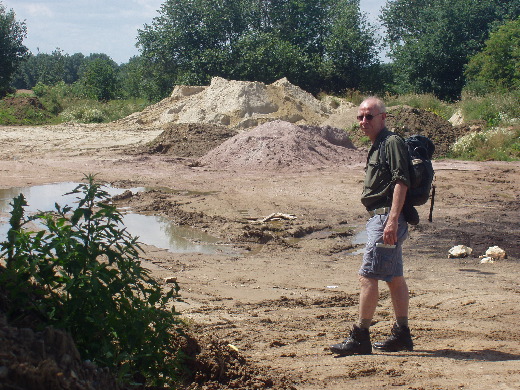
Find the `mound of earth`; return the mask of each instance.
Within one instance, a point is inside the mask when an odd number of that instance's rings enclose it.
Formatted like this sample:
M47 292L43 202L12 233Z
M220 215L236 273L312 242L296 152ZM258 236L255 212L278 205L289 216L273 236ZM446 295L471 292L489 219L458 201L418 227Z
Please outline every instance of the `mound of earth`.
M324 166L333 166L364 162L364 153L357 150L345 131L330 127L306 126L299 126L285 121L277 120L266 123L248 131L244 131L229 139L208 153L199 160L201 165L217 169L246 170L293 170L314 168Z
M0 314L0 389L67 389L71 390L98 389L121 389L113 375L91 363L82 361L79 353L72 338L67 333L47 327L43 332L36 332L29 328L19 328L8 325L4 316Z
M209 86L176 86L171 96L156 104L151 106L120 121L121 124L131 124L143 126L158 126L168 123L194 123L219 125L235 128L250 128L274 120L278 119L297 124L319 125L325 121L343 105L353 106L340 99L330 99L321 101L283 78L269 85L259 82L254 82L227 80L219 77L214 77Z
M12 122L15 123L26 120L28 118L34 117L36 112L40 120L42 120L51 116L40 101L36 96L20 95L10 97L6 97L0 100L0 105L4 108L9 110L18 122L14 121ZM9 124L10 122L8 118L4 118L4 123Z
M429 137L435 143L436 149L433 157L445 155L449 150L450 146L461 136L470 131L470 128L466 126L458 126L454 127L450 122L432 112L407 106L396 106L387 108L388 115L386 122L388 128L402 136L407 137L416 134L420 134Z
M158 137L146 145L140 148L138 152L153 154L169 154L181 157L187 157L196 158L201 157L208 152L236 134L237 132L224 126L194 123L184 124L169 123L161 126L164 130Z
M356 123L357 107L344 99L328 96L321 101L283 78L269 85L259 82L237 81L214 77L209 86L176 86L171 96L154 105L111 124L115 126L164 129L162 135L137 152L170 154L182 157L198 158L239 132L275 121L304 126L320 126L324 128L351 129ZM256 140L265 145L247 145L252 148L250 153L236 151L241 157L224 156L224 148L231 148L229 143L212 153L211 157L203 158L202 163L214 166L233 167L231 160L249 169L266 167L329 165L342 164L345 160L343 153L333 148L325 151L317 149L313 151L315 139L308 146L304 140L281 147L287 140L282 138L275 140L282 133L265 135L258 138L255 133L234 139L233 143ZM422 134L432 139L437 147L434 157L443 156L460 136L472 131L473 127L461 125L456 126L432 112L407 106L388 107L387 127L405 137L415 134ZM360 139L365 135L358 131L353 137ZM220 160L212 162L208 159L219 156ZM271 139L267 148L266 137ZM303 148L299 151L295 151L299 146Z
M0 285L0 390L10 390L25 389L38 390L57 389L80 390L124 390L137 389L135 385L122 385L113 373L90 362L82 359L74 341L70 334L58 329L47 327L42 331L35 331L24 324L29 321L31 326L35 326L36 322L29 319L19 326L9 324L4 313L13 304ZM233 345L204 331L203 326L198 326L194 335L187 332L177 340L183 355L183 375L180 385L187 389L209 388L214 389L248 389L269 388L275 390L290 390L294 389L286 378L275 374L269 368L256 366L247 360ZM140 386L139 389L155 389L155 387Z

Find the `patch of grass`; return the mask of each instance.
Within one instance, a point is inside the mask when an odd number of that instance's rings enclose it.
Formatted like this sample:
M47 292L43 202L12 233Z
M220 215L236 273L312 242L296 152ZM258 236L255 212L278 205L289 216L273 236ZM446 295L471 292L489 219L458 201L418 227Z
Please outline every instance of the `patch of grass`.
M106 123L123 118L135 112L141 111L148 106L149 102L144 99L115 100L103 102L78 97L69 86L59 84L54 87L39 86L34 94L26 91L5 97L0 102L0 125L29 125L57 124L65 122L88 123Z
M407 95L389 96L385 97L385 102L388 107L399 105L405 105L435 113L437 115L447 120L452 116L456 109L454 105L445 102L439 99L432 94L405 94Z
M137 111L142 111L148 105L147 101L134 99L132 100L116 100L105 102L84 99L78 100L66 107L59 115L61 121L66 122L89 123L106 123L123 118Z
M456 143L451 146L449 157L463 159L483 161L489 160L506 161L520 160L520 126L506 128L502 127L493 128L480 132L476 132L468 134L458 139Z
M501 93L492 93L482 96L476 96L466 93L463 94L463 99L458 104L462 110L465 121L484 120L488 127L511 125L515 125L520 123L520 106L519 101L520 91L516 91Z
M366 96L359 91L350 89L345 92L343 97L348 101L352 103L357 106L361 104L362 102L366 97Z
M10 95L1 100L0 101L0 125L35 125L46 124L52 122L53 115L44 108L35 97L23 94L21 95Z

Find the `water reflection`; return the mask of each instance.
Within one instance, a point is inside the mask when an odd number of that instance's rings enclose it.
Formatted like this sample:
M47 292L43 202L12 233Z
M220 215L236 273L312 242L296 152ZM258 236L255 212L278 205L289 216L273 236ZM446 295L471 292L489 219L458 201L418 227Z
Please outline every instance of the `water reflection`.
M133 236L138 236L141 243L150 245L176 253L201 253L210 254L227 252L227 248L221 245L217 245L218 239L204 232L188 227L177 226L165 217L142 215L126 211L123 216L123 222L128 232ZM9 226L8 222L12 199L22 193L26 199L28 205L25 209L27 214L43 211L50 211L55 209L54 204L58 203L61 207L68 205L73 207L82 194L75 194L63 195L75 189L78 183L66 182L28 187L17 187L6 189L0 189L0 242L5 240ZM113 196L121 194L128 189L122 189L104 185L103 189ZM133 193L146 190L142 187L129 188Z

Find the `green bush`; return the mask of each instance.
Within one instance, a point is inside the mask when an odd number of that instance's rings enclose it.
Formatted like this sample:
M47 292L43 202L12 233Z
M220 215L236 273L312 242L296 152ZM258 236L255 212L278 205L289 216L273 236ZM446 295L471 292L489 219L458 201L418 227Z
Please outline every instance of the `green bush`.
M132 99L130 100L115 100L104 103L94 100L78 100L72 105L66 108L59 116L61 120L66 122L89 123L105 123L117 120L127 116L138 111L142 111L148 104L145 100Z
M489 93L482 96L478 96L471 94L467 91L463 94L463 98L459 104L462 110L463 115L466 122L481 120L485 121L488 127L493 127L499 125L513 125L519 123L520 113L520 106L518 103L519 90L514 91L501 93Z
M504 161L520 159L520 127L512 128L502 128L498 127L483 131L470 133L458 139L450 148L450 157L476 160L499 160Z
M22 194L13 199L8 238L1 246L6 268L0 267L0 284L7 293L9 301L13 302L7 313L9 321L15 324L38 318L42 326L53 326L71 333L84 359L89 359L116 372L123 381L130 382L132 377L145 377L151 384L158 385L173 382L178 374L178 343L181 334L179 317L172 303L179 300L177 284L166 293L141 264L139 244L136 237L131 237L122 224L122 215L111 205L107 205L108 194L89 174L85 183L77 186L71 193L78 194L76 207L54 205L56 210L26 217L24 208L27 204ZM42 230L35 232L26 229L30 222L43 226Z
M61 119L66 122L89 123L101 123L105 121L105 117L103 111L97 108L93 107L94 105L89 102L85 102L81 105L75 105L68 108L61 113L60 116Z

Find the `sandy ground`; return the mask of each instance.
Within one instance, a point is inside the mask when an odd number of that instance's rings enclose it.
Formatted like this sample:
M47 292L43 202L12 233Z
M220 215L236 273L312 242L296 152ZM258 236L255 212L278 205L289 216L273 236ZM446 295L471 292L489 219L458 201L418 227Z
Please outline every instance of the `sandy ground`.
M129 130L79 125L56 127L0 127L0 139L3 149L0 165L0 188L80 180L87 173L98 173L98 179L120 185L187 190L136 195L127 201L132 207L159 214L173 214L173 208L193 214L193 225L205 229L236 249L236 254L177 254L149 246L144 256L156 277L177 276L184 301L177 306L185 318L204 325L207 331L237 347L246 360L263 367L270 367L274 377L285 377L298 389L520 389L520 315L518 311L520 262L519 163L435 161L437 191L433 223L427 222L428 206L420 206L421 224L412 228L405 249L405 269L411 293L411 325L416 351L335 358L328 350L328 345L343 339L357 316L358 289L357 275L361 254L351 254L362 247L351 242L355 233L362 231L367 217L359 201L364 171L361 163L343 167L295 172L225 172L187 165L182 159L165 156L132 154L128 152L158 136L161 131L141 129ZM374 341L385 338L392 324L392 307L386 286L381 285L380 302L372 329ZM496 244L507 251L508 259L482 265L477 257ZM448 250L459 243L473 247L474 258L448 259ZM296 215L296 220L259 223L253 221L276 212Z

